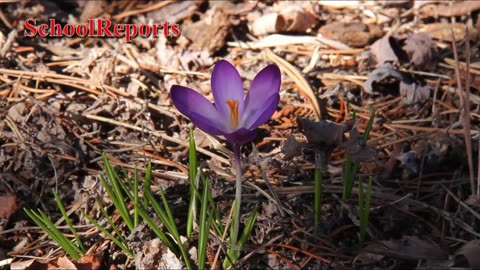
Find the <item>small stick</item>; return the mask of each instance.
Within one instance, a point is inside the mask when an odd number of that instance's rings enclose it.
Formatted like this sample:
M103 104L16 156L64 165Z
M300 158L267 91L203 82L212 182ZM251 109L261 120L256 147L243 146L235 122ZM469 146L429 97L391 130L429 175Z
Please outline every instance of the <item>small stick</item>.
M457 93L459 97L462 109L461 110L460 119L464 128L463 133L464 137L468 163L471 191L473 195L475 188L475 184L473 168L472 146L471 137L471 128L469 119L470 117L470 99L469 86L469 78L468 74L469 66L469 42L468 27L466 27L466 55L467 53L466 62L466 69L467 73L466 78L467 82L465 86L466 95L464 96L461 86L460 67L458 57L458 55L455 42L456 42L453 28L455 24L455 18L451 17L451 24L452 46L455 62L455 72L457 84Z
M472 213L473 216L480 220L480 214L474 210L469 206L461 200L450 190L443 184L440 184L440 185L454 200L471 213Z

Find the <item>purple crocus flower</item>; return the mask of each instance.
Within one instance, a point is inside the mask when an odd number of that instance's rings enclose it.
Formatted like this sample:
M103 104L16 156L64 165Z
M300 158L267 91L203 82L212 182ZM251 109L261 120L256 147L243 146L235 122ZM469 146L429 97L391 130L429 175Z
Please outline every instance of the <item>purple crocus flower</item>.
M213 104L201 94L192 89L178 85L171 86L171 97L175 106L179 111L190 119L197 127L206 132L213 135L222 135L235 146L239 146L251 141L255 138L256 133L253 129L268 121L277 107L279 102L279 92L281 81L281 76L279 68L275 65L269 65L258 73L252 82L249 91L245 98L241 77L233 65L226 61L221 60L214 67L211 79L212 91L215 103Z

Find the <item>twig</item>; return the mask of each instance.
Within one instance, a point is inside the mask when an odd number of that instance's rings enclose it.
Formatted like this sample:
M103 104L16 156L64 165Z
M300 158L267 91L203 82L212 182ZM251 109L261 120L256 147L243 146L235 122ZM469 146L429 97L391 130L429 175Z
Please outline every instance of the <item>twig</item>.
M477 169L478 167L477 172L477 193L476 191L477 196L480 195L480 150L478 152L478 162ZM480 148L480 135L478 138L478 142L479 150Z
M274 198L276 202L281 215L283 218L285 215L285 211L280 199L270 183L267 175L260 165L259 169L261 173L262 177L264 181Z
M118 21L126 17L130 17L129 16L141 14L156 10L168 5L171 3L175 2L173 1L162 1L155 4L139 10L133 10L129 11L113 16L114 19Z
M143 127L139 127L126 123L108 118L95 115L86 115L87 118L116 125L147 133L157 136L168 141L170 141L186 147L188 147L188 141L184 141L167 135L160 132ZM200 152L225 164L230 164L230 160L219 156L205 149L200 148L196 151Z
M446 187L442 184L439 185L454 199L454 200L471 213L478 219L480 220L480 214L474 210L461 200L451 191Z
M465 142L469 172L471 192L473 194L475 191L475 184L473 167L472 146L471 138L470 113L470 98L469 89L465 89L466 93L467 93L465 97L464 96L461 85L460 69L456 44L454 29L455 22L455 18L451 16L451 24L452 46L455 62L455 72L457 84L457 93L459 97L461 104L462 109L461 112L461 120L464 128L463 133ZM469 78L468 74L469 66L469 43L468 28L467 30L466 40L467 60L466 66L467 74L466 79L468 83ZM465 88L469 87L469 83Z

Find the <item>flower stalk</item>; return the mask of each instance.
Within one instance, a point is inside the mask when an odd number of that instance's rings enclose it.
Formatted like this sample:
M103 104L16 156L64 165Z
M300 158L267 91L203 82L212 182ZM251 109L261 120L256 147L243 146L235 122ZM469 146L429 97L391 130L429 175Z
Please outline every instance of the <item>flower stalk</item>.
M240 214L241 198L242 190L241 192L242 180L243 175L241 165L241 145L237 145L233 145L234 157L234 162L236 170L236 184L235 201L235 205L233 217L233 235L231 235L231 240L232 248L235 249L237 248L238 236L239 232L240 220Z

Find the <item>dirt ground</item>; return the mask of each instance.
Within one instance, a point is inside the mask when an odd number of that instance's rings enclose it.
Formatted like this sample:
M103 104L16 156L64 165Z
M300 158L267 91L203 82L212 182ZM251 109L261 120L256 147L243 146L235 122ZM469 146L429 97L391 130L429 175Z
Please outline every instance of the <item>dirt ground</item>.
M480 269L480 175L479 171L480 119L480 1L274 1L52 1L11 1L0 5L0 269L136 269L147 264L127 255L86 219L81 209L105 224L94 198L102 198L105 207L114 217L116 213L98 179L104 172L103 153L116 168L123 168L130 176L136 167L143 174L148 163L152 164L155 190L164 189L179 228L183 232L189 197L188 166L189 119L180 114L170 100L170 87L177 83L195 89L211 100L210 76L215 62L224 58L238 68L247 90L254 76L269 63L278 65L282 73L280 104L269 122L259 127L256 139L241 150L245 160L242 213L242 224L255 206L259 207L257 223L234 269L449 269ZM236 192L231 146L223 138L195 129L194 133L200 162L209 181L218 211L226 220ZM52 189L57 191L89 252L79 260L73 260L28 217L23 209L42 209L68 237L72 237L55 203ZM373 180L369 223L365 242L359 241L358 183L353 184L351 198L342 198L346 156L358 164L358 176L365 184L370 176ZM322 169L323 181L322 213L318 224L314 225L314 167ZM155 236L143 226L126 243L140 254L146 254ZM221 260L226 242L211 234L208 244L209 258L218 252ZM113 27L102 36L82 35L83 27L99 30L98 23ZM363 136L373 112L373 123L367 141ZM60 25L62 31L53 37L51 23ZM111 30L117 26L129 29L127 34ZM221 269L209 260L208 268Z

